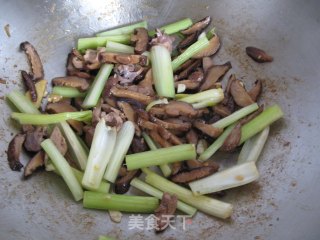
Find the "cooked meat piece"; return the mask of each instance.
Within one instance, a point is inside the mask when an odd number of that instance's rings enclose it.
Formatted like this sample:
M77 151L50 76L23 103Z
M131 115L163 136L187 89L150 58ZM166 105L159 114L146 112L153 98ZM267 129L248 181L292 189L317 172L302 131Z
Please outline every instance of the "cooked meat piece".
M76 97L78 98L74 98L73 104L78 111L82 110L82 106L84 99L80 97Z
M229 116L231 113L231 112L228 107L227 107L222 104L217 104L217 105L213 107L215 113L219 114L220 116L225 117Z
M121 126L122 128L123 122L123 121L121 117L115 112L111 112L107 114L103 112L101 114L101 118L104 118L106 122L106 125L113 127L116 127L117 130L120 130Z
M154 92L153 89L151 89L147 87L142 87L138 85L130 85L128 86L116 86L120 89L122 89L131 91L135 92L149 96L153 97L154 96Z
M230 88L230 92L236 104L241 107L244 107L254 103L254 102L251 98L248 93L245 89L241 81L237 79L233 81L232 82Z
M83 130L85 134L85 135L84 139L86 144L90 147L92 143L93 138L95 130L95 127L88 125L86 126L84 126Z
M176 183L188 183L192 181L206 177L218 171L219 167L220 166L216 165L214 166L205 166L186 172L182 172L175 175L171 177L171 181L175 182Z
M27 73L27 72L22 70L21 73L23 81L28 91L30 91L31 98L33 102L36 102L37 100L37 94L35 86L35 82L33 81L33 77L32 75Z
M77 88L80 91L85 91L89 88L89 84L86 79L73 76L68 76L64 77L57 77L53 79L52 80L53 85L57 86L61 86Z
M215 54L218 50L220 46L220 40L218 36L216 35L215 35L210 39L209 43L210 44L192 57L192 58L196 58L199 59L205 57L211 56Z
M247 55L253 59L255 61L261 63L267 62L271 62L273 61L273 57L269 55L264 51L261 49L254 47L246 47L246 51Z
M170 221L170 218L172 218L176 210L177 206L177 202L178 200L176 195L170 195L169 193L165 192L164 191L161 202L159 206L155 211L156 219L157 219L156 226L156 231L159 232L163 231L167 227L169 226L168 221Z
M166 113L164 108L160 107L154 107L156 106L152 107L148 112L150 112L148 113L154 116L159 116L157 117L161 116L164 117L162 116L166 116Z
M135 43L135 47L134 50L136 54L141 54L147 50L149 38L147 29L143 28L136 28L131 36L131 41Z
M202 91L210 89L213 87L214 87L215 83L219 81L229 70L232 67L230 62L227 62L221 65L215 65L208 69L205 79L203 83L200 88L200 91Z
M201 32L209 25L211 21L211 17L209 16L206 17L195 23L190 27L186 29L181 31L182 34L188 35L192 34L196 32Z
M156 37L153 38L150 43L152 45L161 45L165 47L169 50L170 54L172 51L172 45L175 39L173 36L170 36L162 32L161 31L160 29L156 29Z
M42 127L36 127L34 131L30 131L26 133L26 137L24 142L24 146L27 151L30 152L37 152L41 150L41 143L44 139L44 137L46 134L46 128Z
M201 62L201 61L202 60L198 59L196 60L195 60L187 67L181 71L177 77L177 80L187 79L192 72L198 67L200 66Z
M130 183L133 178L137 177L141 174L141 170L133 170L131 171L127 171L126 175L122 177L121 178L116 180L114 187L114 190L116 194L122 194L126 193L129 189L130 187Z
M219 168L218 164L212 161L209 161L201 162L197 160L189 160L187 161L186 161L188 169L190 170L197 169L203 167L214 167Z
M163 107L165 110L165 112L168 116L173 117L177 117L181 115L184 116L191 117L191 118L196 116L197 115L197 111L191 106L193 105L184 102L178 101L170 101L169 104L164 105Z
M152 139L153 141L159 145L164 148L172 146L172 144L168 142L168 141L161 137L157 131L157 129L149 131L149 135Z
M131 150L135 153L143 152L148 150L148 148L143 138L140 138L136 136L134 136L134 137L131 144Z
M150 118L151 121L167 129L170 129L184 131L188 131L190 129L191 125L191 124L186 122L184 123L177 123L167 122L163 120L161 120L151 115Z
M66 141L61 132L59 128L60 127L55 126L51 134L50 138L59 151L63 156L65 155L68 149L68 147Z
M207 73L208 69L212 67L213 65L214 67L213 59L212 61L211 57L203 57L202 60L202 66L205 73Z
M104 88L103 93L103 99L105 100L111 96L112 95L111 93L111 89L119 83L119 78L116 76L110 76L107 81Z
M72 61L73 66L77 69L80 70L85 69L85 64L84 57L82 55L77 49L73 48L72 51L73 56Z
M242 126L250 121L256 117L263 111L264 107L263 105L261 106L254 112L240 120L240 123Z
M114 112L115 113L121 117L121 119L125 120L126 119L124 113L123 113L118 109L117 108L116 104L114 107L108 104L102 104L101 107L103 112L108 113Z
M148 88L151 93L152 91L152 96L156 94L154 94L153 85L153 78L152 71L153 70L149 69L146 74L144 79L138 83L138 85L139 87Z
M137 122L138 125L143 129L152 130L156 130L158 127L158 125L147 120L143 118L142 119L139 115Z
M133 83L133 82L137 76L138 76L142 73L144 69L139 65L127 64L129 65L117 64L116 65L114 68L115 75L116 73L119 79L120 83L120 84L124 85Z
M44 167L44 163L45 155L44 151L40 150L42 151L40 151L30 159L24 170L24 178L26 178L30 176L34 172L38 169L42 167Z
M192 129L190 129L190 130L186 135L187 142L191 144L197 145L198 141L198 136L196 132Z
M100 63L115 63L128 65L126 64L139 64L142 66L146 66L148 61L147 57L143 55L138 55L122 54L106 52L102 52L99 56L99 59Z
M20 49L24 51L25 51L26 54L28 58L29 62L31 66L33 78L35 80L40 80L44 78L44 72L42 63L40 58L36 50L33 45L26 41L27 42L22 42L20 45Z
M262 82L261 80L257 80L256 79L255 84L249 92L248 90L248 93L252 100L255 102L257 101L257 99L261 93L262 91Z
M163 137L166 140L170 142L170 143L174 145L178 145L182 144L182 141L171 132L170 131L166 129L161 126L158 126L158 132L162 138Z
M73 64L74 58L76 58L72 52L68 54L67 63L66 65L67 73L68 76L74 76L86 79L90 79L91 77L91 75L89 73L85 72L83 72L75 68Z
M238 123L234 128L226 139L223 144L220 148L221 151L228 152L233 152L238 145L241 139L241 123Z
M23 143L25 140L25 134L17 134L10 142L8 146L7 155L7 157L11 170L16 171L20 171L20 170L23 166L19 159L22 148Z
M223 129L212 127L214 126L204 123L204 121L197 119L199 120L194 121L193 126L195 127L205 134L206 134L211 137L215 138L219 136L223 131Z
M127 98L135 100L145 105L148 105L152 100L153 102L153 97L147 96L143 94L133 91L122 89L120 89L116 87L112 87L110 91L112 95L113 95L116 97Z
M188 47L197 41L199 34L199 32L197 31L184 38L178 45L177 48L178 49L181 51L181 50L186 48Z
M65 102L58 102L56 103L49 103L46 108L46 111L49 113L54 113L52 114L67 112L76 112L77 110L76 108L69 104ZM67 121L70 125L78 134L78 135L82 135L83 127L83 123L79 121L73 120L69 120Z

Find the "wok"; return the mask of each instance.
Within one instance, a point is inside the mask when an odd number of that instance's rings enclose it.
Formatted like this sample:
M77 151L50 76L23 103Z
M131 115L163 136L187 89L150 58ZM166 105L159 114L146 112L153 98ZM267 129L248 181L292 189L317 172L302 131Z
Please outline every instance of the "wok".
M318 108L320 69L319 65L320 47L320 2L316 0L302 1L295 0L199 1L171 1L139 0L135 1L111 0L41 1L37 0L21 1L16 0L8 1L2 0L0 11L0 27L10 24L11 38L7 37L3 30L0 31L0 77L6 80L6 84L0 84L0 100L2 115L0 119L1 156L0 167L0 239L96 239L98 235L106 235L119 239L298 239L320 239L320 162L318 158L319 144L320 112ZM199 213L187 225L185 230L178 226L156 236L152 230L128 229L129 218L127 214L120 224L113 223L105 212L83 209L81 204L74 202L67 188L61 179L53 174L42 172L27 181L21 181L21 173L9 171L5 150L16 129L13 122L9 119L10 110L3 97L11 90L21 87L19 69L29 69L24 54L17 52L20 42L27 40L35 45L44 63L46 79L49 80L56 76L63 75L67 52L74 46L77 38L92 35L96 32L112 27L146 19L152 28L187 17L197 20L207 15L213 16L213 24L222 40L222 48L214 58L215 63L231 60L233 66L232 71L250 84L257 78L264 79L264 99L267 104L279 103L285 112L285 117L272 126L270 136L259 162L261 176L258 182L228 191L226 196L223 200L234 204L234 212L231 219L224 221ZM274 62L270 64L257 64L247 57L244 48L249 45L261 47L274 57Z

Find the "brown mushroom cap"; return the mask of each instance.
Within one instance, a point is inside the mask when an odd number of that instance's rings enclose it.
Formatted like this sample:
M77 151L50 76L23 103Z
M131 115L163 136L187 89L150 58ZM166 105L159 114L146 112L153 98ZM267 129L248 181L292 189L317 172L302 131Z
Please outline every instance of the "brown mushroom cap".
M232 130L231 132L226 139L223 144L220 148L221 151L228 152L233 152L239 144L241 139L241 123L238 123Z
M196 32L200 32L204 30L211 22L211 18L212 17L208 16L204 18L194 24L188 28L184 30L181 31L182 34L188 35L192 34Z
M249 95L254 102L256 102L258 98L262 91L262 81L260 80L256 80L256 81L253 87L248 92Z
M206 75L205 79L203 83L200 87L200 91L202 91L210 89L215 86L216 82L218 82L232 67L230 62L227 62L221 65L215 65L209 68Z
M230 92L234 100L238 106L244 107L254 103L254 102L251 98L248 93L245 89L243 85L240 80L236 79L232 81L230 88Z
M200 167L192 170L191 171L183 172L177 174L171 177L171 180L176 183L188 183L192 181L200 179L208 176L218 171L219 167L219 165L215 164L216 165L204 166Z
M16 171L20 171L20 170L23 166L20 161L20 155L22 148L22 146L25 140L25 134L17 134L10 142L8 146L7 155L8 160L11 170Z
M176 195L171 195L168 193L164 192L159 206L155 211L155 215L157 220L156 223L156 229L155 227L156 232L160 232L163 231L169 226L170 220L173 217L177 207L177 204L178 200Z
M145 66L148 64L148 60L147 56L141 55L120 54L117 53L102 52L99 56L99 59L100 63L113 63L126 64L124 65L131 64L140 64L141 66Z
M147 50L149 38L147 29L143 28L136 28L134 32L131 37L131 41L135 43L135 47L134 50L136 54L141 54Z
M273 61L273 57L267 54L264 50L255 47L249 46L251 47L246 47L246 51L247 55L253 59L255 61L261 63L267 62L271 62Z
M66 141L61 132L59 128L60 127L55 126L50 136L50 138L59 151L63 156L65 155L68 149L68 147Z
M57 86L61 86L77 88L80 91L85 91L89 88L89 84L86 79L74 76L68 76L64 77L57 77L53 79L52 80L53 85Z
M193 56L192 58L201 58L211 56L215 54L218 50L220 46L220 40L218 36L216 35L214 35L209 41L209 45Z
M211 137L215 138L219 136L223 131L223 129L213 127L212 125L204 123L204 121L197 119L198 120L194 121L193 126L201 131L205 134L209 135Z
M40 151L30 159L24 170L24 178L26 178L33 174L36 170L44 166L45 155L44 151L40 150L42 151Z
M28 90L30 91L31 99L33 102L37 102L37 93L35 85L35 82L33 80L33 76L29 74L25 71L22 70L21 73L23 81L27 89Z

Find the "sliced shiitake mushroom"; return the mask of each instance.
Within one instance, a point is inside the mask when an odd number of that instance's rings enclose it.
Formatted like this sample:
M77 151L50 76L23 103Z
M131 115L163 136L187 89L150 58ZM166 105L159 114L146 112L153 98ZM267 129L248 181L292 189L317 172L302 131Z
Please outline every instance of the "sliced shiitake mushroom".
M248 92L249 95L254 102L256 102L258 98L262 91L262 81L260 80L256 80L254 85Z
M273 61L273 57L269 55L263 50L255 47L249 46L250 47L246 47L246 51L247 55L253 59L255 61L261 63L267 62L271 62Z
M207 73L204 81L200 88L200 91L202 91L210 89L229 71L232 67L230 62L227 62L221 65L215 65L211 67L207 70Z
M235 102L238 106L244 107L254 103L247 91L245 89L242 82L240 80L236 79L232 81L230 88L230 92Z
M218 36L216 35L214 35L209 41L209 45L193 56L192 58L196 58L199 59L205 57L211 56L215 54L218 50L220 46L220 40Z
M192 34L196 32L201 32L209 25L211 21L211 17L209 16L208 16L204 18L194 24L188 28L184 30L181 31L182 34L188 35Z
M37 93L35 85L35 82L33 81L33 77L32 75L27 73L27 72L22 70L21 73L23 81L27 89L30 93L31 98L32 102L37 102Z
M10 142L8 146L7 155L8 160L11 170L16 171L20 171L23 166L19 159L22 149L23 144L25 140L25 134L17 134Z
M149 38L147 29L143 28L136 28L134 32L131 37L131 41L135 43L135 45L134 50L136 54L141 54L147 50Z
M44 151L41 150L32 157L29 161L24 170L24 178L26 178L33 174L36 170L43 167L44 165L45 155Z
M181 172L171 177L171 180L176 183L188 183L192 181L200 179L208 176L218 171L219 167L219 165L215 164L216 165L204 166L200 167L189 171Z
M31 66L33 78L34 80L38 80L43 79L44 75L44 72L42 63L38 53L32 44L26 41L27 42L22 42L20 45L20 49L24 51L25 51Z
M148 62L148 60L146 56L142 55L138 55L122 54L106 52L104 52L99 55L99 61L102 63L110 63L129 64L139 64L142 66L146 66Z
M57 77L53 79L52 80L53 85L57 86L61 86L77 88L80 91L85 91L89 88L89 84L86 79L74 76L68 76L64 77Z

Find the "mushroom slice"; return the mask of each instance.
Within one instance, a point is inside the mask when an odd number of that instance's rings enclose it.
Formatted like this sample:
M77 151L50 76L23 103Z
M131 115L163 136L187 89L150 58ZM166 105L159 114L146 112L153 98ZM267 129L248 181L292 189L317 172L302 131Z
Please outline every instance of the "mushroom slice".
M148 96L144 94L133 91L128 90L124 89L120 89L116 87L112 87L110 91L112 95L116 97L127 98L135 100L145 105L148 105L152 100L153 102L153 97Z
M153 116L150 116L150 120L155 123L167 129L169 129L181 131L188 131L190 129L191 125L190 123L179 123L167 122L163 120L161 120Z
M131 148L131 150L135 153L137 153L147 151L148 149L147 145L144 139L144 138L139 137L135 136L134 137L132 141Z
M19 159L22 148L22 146L25 140L25 134L17 134L11 141L8 146L7 155L8 160L11 170L16 171L20 171L20 170L23 166Z
M149 135L152 139L152 140L158 144L162 147L164 148L172 146L172 144L167 141L167 140L160 136L158 132L155 130L151 130L150 132L149 130Z
M40 145L43 140L45 135L46 135L46 128L44 127L37 127L31 131L29 131L26 133L26 137L24 142L24 146L27 151L32 152L37 152L41 150L41 145Z
M188 142L188 143L193 144L196 146L198 142L198 136L196 132L192 129L191 128L187 134L186 133L186 138Z
M233 81L232 82L230 88L230 92L234 100L237 105L243 107L253 104L254 102L251 98L247 91L245 89L241 81L237 79Z
M116 63L128 65L126 64L139 64L142 66L146 66L148 62L147 56L141 55L120 54L117 53L102 52L99 56L99 59L100 63Z
M101 118L104 118L106 122L107 125L112 127L116 127L117 131L119 131L123 124L123 121L121 117L115 112L111 112L107 114L104 112L101 113Z
M92 143L95 130L95 127L88 125L86 126L84 126L83 130L85 135L84 136L84 140L87 145L88 146L90 147Z
M182 144L182 141L176 136L171 132L170 131L166 129L161 126L158 125L157 129L159 134L160 134L160 136L164 138L164 139L168 141L172 144L174 145L178 145ZM181 163L180 161L179 163Z
M196 120L195 122L194 120L193 126L198 129L205 134L209 135L211 137L215 138L219 136L223 131L223 129L212 127L214 126L204 123L204 121L200 120Z
M177 49L181 50L186 48L193 44L193 43L197 41L199 33L198 31L195 32L185 38L178 44Z
M220 46L220 40L218 36L216 35L215 35L210 39L209 44L209 45L200 51L191 58L194 58L199 59L205 57L211 56L215 54L218 50Z
M238 123L233 129L220 148L221 151L228 152L233 152L240 142L241 138L241 123Z
M58 86L63 86L76 88L80 91L85 91L89 88L89 84L86 79L74 76L68 76L64 77L57 77L53 79L52 80L53 85Z
M55 126L50 136L50 138L59 151L63 156L65 155L68 149L68 147L66 141L61 132L59 128L60 127Z
M240 123L242 126L250 121L259 115L263 111L264 107L262 104L256 111L247 116L240 120Z
M202 62L202 66L205 73L207 73L208 69L214 65L213 60L212 61L211 57L203 57Z
M261 80L257 80L256 79L255 84L248 93L252 100L255 102L257 101L257 99L261 93L262 91L262 82Z
M249 57L250 57L255 61L261 63L267 62L271 62L273 61L273 57L267 54L264 50L254 47L249 46L251 47L246 47L246 52Z
M227 107L222 104L217 104L219 105L214 106L214 112L223 117L226 117L230 115L231 113L231 112L228 107Z
M136 113L130 104L126 102L122 101L117 101L117 104L118 106L124 114L127 119L127 120L132 121L135 127L135 133L137 136L141 136L141 131L139 127L136 122L137 122L137 115Z
M70 112L76 112L77 110L77 109L68 103L64 102L58 102L56 103L48 103L46 110L49 113L53 113L53 114L57 113ZM83 129L83 123L79 121L74 120L70 119L72 120L67 120L67 121L70 125L78 134L78 135L82 135Z
M188 28L186 29L181 31L182 34L188 35L192 34L196 32L202 32L211 22L211 18L212 17L208 16L204 18L194 24Z
M203 166L186 172L182 172L175 175L171 177L171 180L176 183L188 183L192 181L200 179L208 176L218 171L219 167L219 165L215 164L216 165L207 166Z
M37 93L35 85L35 82L33 80L33 76L27 73L27 72L22 70L21 73L23 81L27 89L30 93L31 98L32 102L37 102Z
M216 82L218 82L232 67L230 62L227 62L221 65L215 65L209 68L208 70L204 81L200 88L200 91L202 91L210 89L215 86Z
M90 79L91 77L91 75L89 73L80 71L80 70L75 68L73 64L74 59L75 57L73 53L74 52L72 52L68 54L66 67L67 71L67 75L70 76L74 76L86 79Z
M169 193L165 192L164 191L159 207L155 210L156 222L156 229L155 227L156 232L160 232L165 230L169 225L171 220L174 216L175 211L176 211L178 199L176 195L170 195Z
M191 90L198 89L198 88L200 84L201 83L191 80L184 80L176 82L175 83L175 88L178 88L181 84L185 86L185 89L189 89Z
M182 71L181 71L177 77L177 80L186 79L188 78L191 73L195 69L200 66L201 62L201 61L202 60L198 59L194 61L187 67Z
M44 166L45 152L41 150L33 156L26 166L24 170L24 178L26 178L33 174L36 170Z
M114 76L110 76L107 81L104 88L103 93L103 98L104 100L109 99L112 94L111 93L111 89L119 83L119 79L116 75Z
M42 63L37 51L36 50L33 45L26 41L27 42L22 42L20 45L20 49L24 51L25 51L31 66L33 78L34 80L38 80L43 79L44 75L44 72Z
M116 194L124 194L128 191L130 187L130 183L133 178L138 177L141 173L141 171L139 170L134 170L130 171L127 171L125 176L121 177L121 178L116 180L114 187L114 190Z
M170 101L169 104L164 105L163 108L164 108L167 115L171 117L177 117L181 115L184 116L191 117L191 118L196 116L197 115L197 111L188 103L183 102L179 101Z
M134 31L134 32L131 37L131 41L135 43L135 47L134 50L136 54L141 54L147 50L149 38L147 29L143 28L136 28Z

